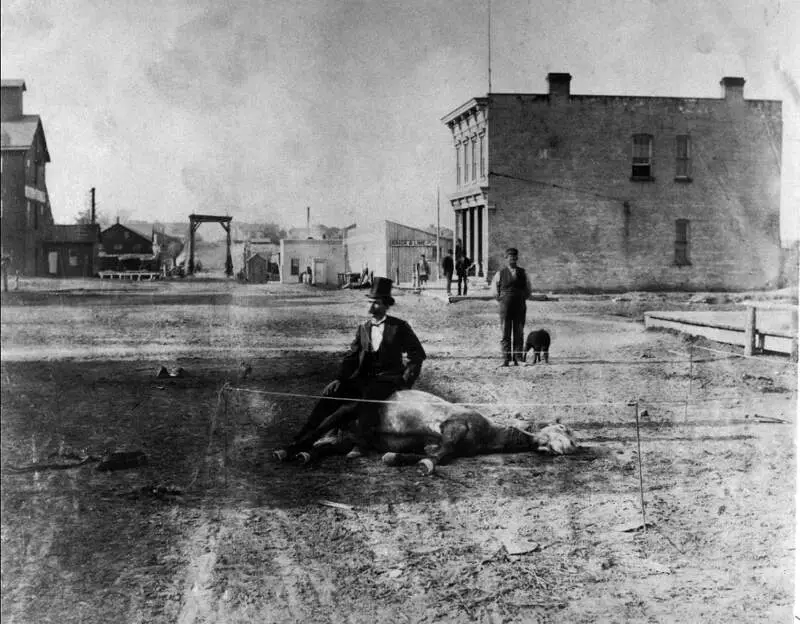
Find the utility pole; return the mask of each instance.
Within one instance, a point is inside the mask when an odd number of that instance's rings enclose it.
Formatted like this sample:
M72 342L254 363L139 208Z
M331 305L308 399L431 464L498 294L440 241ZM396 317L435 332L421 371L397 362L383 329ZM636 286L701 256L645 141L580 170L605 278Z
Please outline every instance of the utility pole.
M440 236L440 207L439 188L437 185L436 204L436 257L437 269L436 273L437 279L437 284L441 277L441 259Z
M90 211L90 224L94 225L96 222L96 210L95 191L95 187L92 187L90 191L91 196Z

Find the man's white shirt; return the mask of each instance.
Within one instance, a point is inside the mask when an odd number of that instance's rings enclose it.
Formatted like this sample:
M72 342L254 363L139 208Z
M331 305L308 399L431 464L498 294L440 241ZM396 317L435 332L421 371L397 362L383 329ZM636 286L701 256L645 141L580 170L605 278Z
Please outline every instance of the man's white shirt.
M370 336L372 348L375 352L379 349L382 342L386 316L379 320L372 319L370 322L371 324L371 332Z

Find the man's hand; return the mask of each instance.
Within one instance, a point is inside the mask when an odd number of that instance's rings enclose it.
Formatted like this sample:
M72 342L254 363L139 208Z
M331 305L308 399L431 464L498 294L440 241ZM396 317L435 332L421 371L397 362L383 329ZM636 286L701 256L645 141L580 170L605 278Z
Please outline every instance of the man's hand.
M327 396L333 395L337 393L340 387L341 383L339 380L334 380L327 385L323 390L323 394Z

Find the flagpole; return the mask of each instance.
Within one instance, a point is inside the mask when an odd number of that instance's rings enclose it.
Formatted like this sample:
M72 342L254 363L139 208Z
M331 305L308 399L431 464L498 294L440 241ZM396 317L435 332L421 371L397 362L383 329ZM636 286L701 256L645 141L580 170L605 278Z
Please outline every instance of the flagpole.
M488 93L491 93L492 88L491 73L491 0L488 0L488 24L487 28L488 34Z

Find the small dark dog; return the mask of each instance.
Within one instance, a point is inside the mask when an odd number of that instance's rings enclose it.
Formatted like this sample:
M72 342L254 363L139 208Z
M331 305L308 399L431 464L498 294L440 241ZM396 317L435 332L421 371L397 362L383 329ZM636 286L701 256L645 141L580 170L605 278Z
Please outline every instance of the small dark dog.
M524 348L523 361L526 361L528 352L534 350L534 358L532 364L536 363L543 360L545 363L549 363L549 350L551 339L549 334L545 329L540 329L531 332L528 334Z

